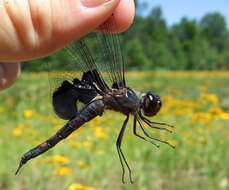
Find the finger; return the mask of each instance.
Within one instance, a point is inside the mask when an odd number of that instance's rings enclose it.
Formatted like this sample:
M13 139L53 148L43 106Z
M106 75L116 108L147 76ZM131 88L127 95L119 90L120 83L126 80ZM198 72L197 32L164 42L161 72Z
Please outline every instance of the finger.
M114 10L119 4L120 0L66 0L62 1L52 0L47 1L45 0L16 0L12 1L8 0L0 0L0 16L1 20L0 25L0 39L1 43L0 48L0 60L10 62L27 60L47 55L58 49L63 47L73 40L77 40L84 35L94 30L108 18L114 11Z
M20 73L20 63L0 63L0 90L2 90L9 87L10 86L15 82L18 77Z
M118 28L114 29L115 31L116 32L122 32L128 29L133 22L134 17L135 13L135 9L134 2L133 0L122 0L114 11L114 16L117 27ZM108 25L109 27L109 24Z

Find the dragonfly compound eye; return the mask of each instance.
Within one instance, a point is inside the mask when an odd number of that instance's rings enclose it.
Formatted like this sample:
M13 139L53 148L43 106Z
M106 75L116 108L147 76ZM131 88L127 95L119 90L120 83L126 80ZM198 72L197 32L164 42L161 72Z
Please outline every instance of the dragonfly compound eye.
M144 113L144 115L148 116L152 116L156 115L159 111L161 107L162 103L159 96L152 94L154 93L149 92L143 96L142 99L142 104L141 106Z

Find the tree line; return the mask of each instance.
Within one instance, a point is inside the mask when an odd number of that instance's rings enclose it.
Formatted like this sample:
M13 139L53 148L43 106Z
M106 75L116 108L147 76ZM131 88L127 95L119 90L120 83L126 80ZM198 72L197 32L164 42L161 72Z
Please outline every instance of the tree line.
M218 12L209 13L205 15L199 20L191 20L185 17L180 20L180 22L169 27L163 17L162 9L159 7L154 7L147 16L142 16L140 10L135 19L133 26L126 32L121 35L121 44L126 64L126 70L143 70L154 69L177 70L225 70L229 69L229 31L227 27L226 20L224 16ZM27 71L44 71L45 67L39 66L44 62L48 62L50 63L55 62L55 64L59 65L59 70L65 70L65 64L62 64L68 61L66 55L62 53L57 53L53 55L42 59L32 61L34 64L23 64L23 69Z

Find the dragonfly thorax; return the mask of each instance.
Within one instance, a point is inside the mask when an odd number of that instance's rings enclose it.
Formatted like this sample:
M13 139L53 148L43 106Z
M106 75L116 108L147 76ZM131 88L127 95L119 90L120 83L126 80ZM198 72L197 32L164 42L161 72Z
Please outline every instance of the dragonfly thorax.
M108 93L104 95L104 102L107 109L109 109L120 112L126 115L131 114L133 114L139 110L139 102L140 102L136 94L132 89L128 88L123 88L121 89L113 89Z

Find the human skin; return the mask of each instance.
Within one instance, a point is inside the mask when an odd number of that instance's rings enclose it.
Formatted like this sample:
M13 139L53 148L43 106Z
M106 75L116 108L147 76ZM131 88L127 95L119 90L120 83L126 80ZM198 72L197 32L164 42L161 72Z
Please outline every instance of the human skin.
M108 19L111 14L114 13L117 26L116 30L113 32L121 32L126 30L130 26L133 21L134 15L134 0L49 0L0 0L0 16L1 20L0 25L0 90L7 88L15 82L20 73L20 62L46 56L62 48L72 41L77 40L88 33L99 29L99 26Z

